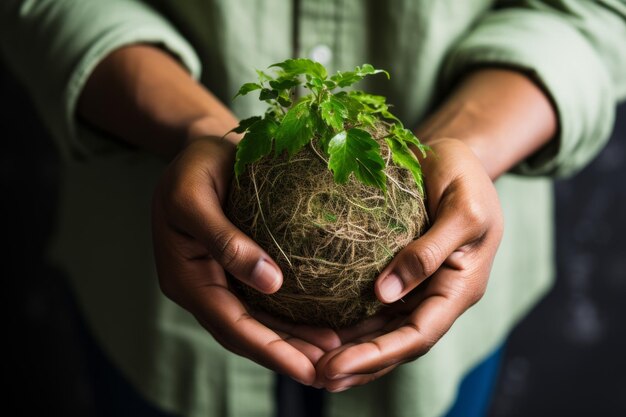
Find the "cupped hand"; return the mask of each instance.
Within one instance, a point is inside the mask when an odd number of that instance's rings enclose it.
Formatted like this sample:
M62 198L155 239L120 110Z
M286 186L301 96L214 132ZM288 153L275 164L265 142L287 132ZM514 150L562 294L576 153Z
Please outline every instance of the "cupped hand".
M324 355L317 363L317 378L315 385L336 392L367 383L389 372L399 365L424 355L450 328L456 319L481 298L485 291L492 264L503 233L503 219L497 194L493 184L480 162L469 147L459 140L445 138L429 143L433 151L422 162L431 227L425 234L402 250L381 273L374 289L380 301L391 305L384 312L354 327L341 330L339 334L343 345Z
M244 283L266 293L278 291L282 283L282 274L275 262L255 243L228 220L222 208L226 199L232 173L235 145L223 138L203 137L192 141L182 150L165 171L154 194L152 211L153 241L157 269L161 288L165 295L192 313L220 344L229 350L306 384L312 384L315 378L315 364L324 353L339 346L340 342L336 334L328 329L313 329L302 326L290 326L275 322L274 331L253 317L228 285L227 273Z

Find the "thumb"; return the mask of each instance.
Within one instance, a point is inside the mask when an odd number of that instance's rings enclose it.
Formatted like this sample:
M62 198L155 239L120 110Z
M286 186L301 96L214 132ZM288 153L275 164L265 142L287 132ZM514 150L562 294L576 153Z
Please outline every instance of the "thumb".
M202 240L214 259L228 272L238 280L264 293L270 294L276 292L282 284L283 278L280 269L267 253L260 248L255 242L232 224L221 211L216 216L215 211L210 224L202 235Z
M187 244L174 248L185 258L198 260L206 257L207 253L225 270L238 280L264 293L275 293L282 284L283 278L280 269L267 253L256 244L253 240L232 224L223 212L214 189L188 182L187 186L178 188L173 192L167 193L158 186L154 206L155 217L168 224L180 234L187 236Z
M378 298L385 303L390 303L396 301L405 295L437 271L449 256L473 239L476 226L472 224L467 224L462 217L449 210L444 210L425 234L412 242L399 252L381 274L376 283L375 290Z

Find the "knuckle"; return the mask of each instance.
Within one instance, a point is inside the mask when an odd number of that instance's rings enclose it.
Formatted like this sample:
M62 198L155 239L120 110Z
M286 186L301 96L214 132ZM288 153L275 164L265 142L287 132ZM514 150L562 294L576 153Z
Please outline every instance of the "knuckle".
M481 230L485 228L483 227L488 223L489 215L485 211L480 203L476 201L469 201L466 205L463 211L465 219L468 224Z
M200 204L200 201L198 197L200 195L197 191L197 187L190 181L182 182L184 181L173 181L166 194L168 197L165 202L165 207L168 212L172 214L176 214L196 212Z
M427 277L435 273L438 267L438 260L441 256L441 250L437 245L430 243L431 244L424 245L408 253L410 265L415 272L421 270L424 276Z
M243 245L240 239L237 239L237 231L220 231L215 236L215 245L213 249L219 262L225 269L229 270L235 266L240 258L240 256L243 252Z
M423 331L417 324L409 322L405 325L417 334L419 342L415 346L411 353L411 361L416 359L424 355L430 351L434 346L439 339L439 337L430 335Z
M475 288L471 291L469 292L468 297L470 305L471 306L475 305L477 303L481 300L484 295L486 291L486 285L482 285L477 288Z

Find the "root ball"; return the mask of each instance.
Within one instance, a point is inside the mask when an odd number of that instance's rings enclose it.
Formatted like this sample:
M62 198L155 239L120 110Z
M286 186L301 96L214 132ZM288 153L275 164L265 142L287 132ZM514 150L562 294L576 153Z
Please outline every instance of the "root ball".
M390 154L385 141L379 141L386 164L387 186L386 193L374 187L364 185L352 177L346 184L336 184L320 151L309 145L292 157L265 158L249 166L238 182L233 181L226 212L233 223L258 243L279 264L284 276L284 284L277 293L268 296L238 282L232 282L248 305L254 309L261 309L281 318L295 322L337 328L353 324L377 312L383 307L374 294L374 280L396 253L424 232L427 222L427 216L422 195L409 172L390 163Z

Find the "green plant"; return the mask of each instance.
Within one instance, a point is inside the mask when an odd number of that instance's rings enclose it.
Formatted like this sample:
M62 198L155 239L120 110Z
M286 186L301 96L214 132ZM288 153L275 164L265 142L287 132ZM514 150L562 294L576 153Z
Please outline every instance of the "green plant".
M379 143L371 136L373 131L381 133L375 136L387 143L394 164L410 171L420 191L423 189L420 163L411 149L412 146L425 156L427 149L401 121L391 113L384 97L346 88L368 76L382 73L389 78L388 72L366 64L356 67L354 71L338 72L329 76L325 67L317 62L302 58L286 60L269 66L275 70L273 75L258 70L258 82L243 84L235 97L245 95L258 90L260 99L269 105L263 117L255 116L244 120L232 131L245 134L238 146L234 171L238 179L248 165L274 153L275 157L286 151L291 157L311 142L322 152L336 184L345 184L351 174L364 184L386 190L385 162L382 157ZM295 100L294 93L300 85L311 92Z

